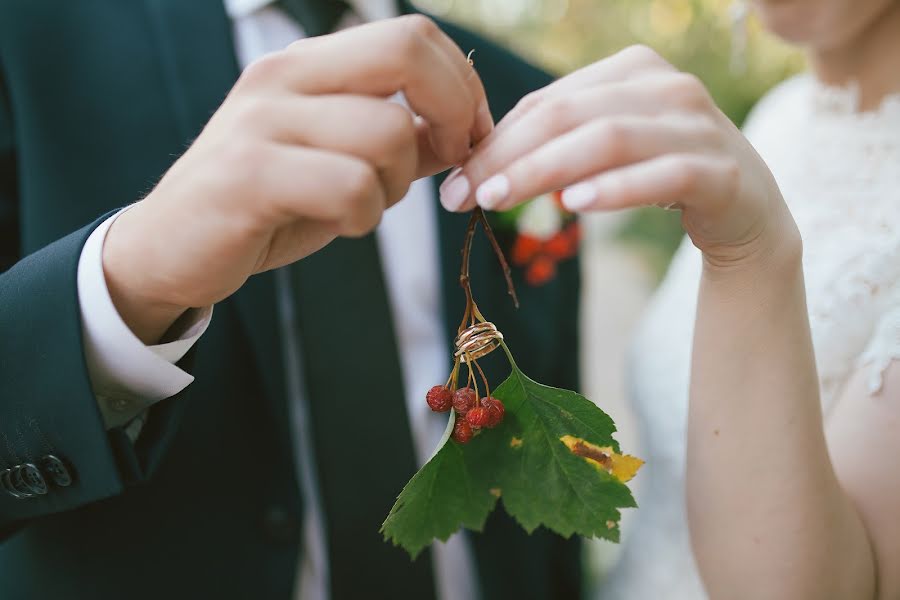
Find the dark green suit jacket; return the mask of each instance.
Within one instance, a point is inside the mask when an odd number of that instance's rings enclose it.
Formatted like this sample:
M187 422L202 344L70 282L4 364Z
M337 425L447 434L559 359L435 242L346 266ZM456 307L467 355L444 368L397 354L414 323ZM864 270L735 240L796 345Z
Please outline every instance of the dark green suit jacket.
M76 284L76 266L84 240L107 213L142 197L198 133L239 75L228 22L221 0L0 0L0 439L0 471L50 454L63 458L74 475L74 484L28 500L0 494L0 599L290 598L298 562L302 505L295 477L272 274L255 275L237 294L220 304L208 332L182 364L197 378L182 394L158 403L136 444L120 430L105 431L85 367ZM502 276L486 244L479 239L472 258L472 277L482 310L499 324L527 374L547 384L576 387L577 262L563 264L558 279L544 287L528 287L516 273L523 308L516 313L506 295ZM539 531L528 537L499 508L490 519L484 533L472 535L486 598L571 598L579 595L579 546ZM445 29L463 49L477 48L477 64L498 119L524 94L549 82L548 76L472 34L447 24ZM439 212L447 336L452 339L463 304L457 281L460 242L467 217ZM400 597L387 582L384 590L360 590L354 597ZM495 363L493 381L504 376ZM383 552L401 552L386 544Z

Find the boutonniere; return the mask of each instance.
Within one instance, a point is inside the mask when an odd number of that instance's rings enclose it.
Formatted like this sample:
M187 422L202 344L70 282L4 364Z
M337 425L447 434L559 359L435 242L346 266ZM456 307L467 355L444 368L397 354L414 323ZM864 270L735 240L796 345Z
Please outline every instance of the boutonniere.
M512 233L513 240L509 258L513 266L524 270L524 278L529 285L538 286L546 284L555 277L558 263L577 256L581 235L580 225L575 215L564 208L561 202L561 192L552 192L538 197L524 204L496 215L497 228Z

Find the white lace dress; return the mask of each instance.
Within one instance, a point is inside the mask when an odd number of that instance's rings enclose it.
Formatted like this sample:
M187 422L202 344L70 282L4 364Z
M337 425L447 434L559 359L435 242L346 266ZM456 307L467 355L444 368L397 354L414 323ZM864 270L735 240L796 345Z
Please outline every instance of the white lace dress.
M858 114L855 89L826 88L809 76L798 76L778 86L757 106L746 128L747 135L773 172L803 236L805 277L813 339L826 414L853 370L867 368L871 392L878 389L883 371L891 360L900 359L900 95L886 99L878 111ZM630 360L629 386L640 424L646 466L637 479L639 509L626 527L623 554L599 594L605 600L699 599L705 597L690 549L686 519L684 479L686 443L687 396L694 315L701 264L700 254L686 238L638 331Z

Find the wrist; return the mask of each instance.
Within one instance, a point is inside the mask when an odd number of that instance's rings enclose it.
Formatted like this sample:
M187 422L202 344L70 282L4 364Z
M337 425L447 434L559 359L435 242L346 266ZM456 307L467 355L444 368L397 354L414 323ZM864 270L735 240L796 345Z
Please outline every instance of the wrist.
M770 279L790 278L802 269L803 244L799 232L793 218L789 214L774 223L761 228L759 232L742 242L724 246L719 246L712 250L703 249L703 272L705 278L720 281L763 277Z
M152 254L140 243L133 226L139 212L136 207L123 212L110 227L103 245L102 260L104 276L109 293L117 312L135 336L147 345L157 344L168 330L189 307L182 306L166 301L148 287L152 279L151 274L158 272L152 265Z

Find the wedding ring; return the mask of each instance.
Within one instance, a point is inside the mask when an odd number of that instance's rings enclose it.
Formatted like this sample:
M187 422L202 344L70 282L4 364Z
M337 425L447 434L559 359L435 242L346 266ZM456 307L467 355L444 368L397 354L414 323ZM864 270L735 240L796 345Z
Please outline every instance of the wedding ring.
M453 357L458 358L463 362L467 363L485 356L500 347L500 343L503 339L502 333L497 330L496 326L492 323L484 321L475 324L465 329L459 333L455 341L456 352Z

